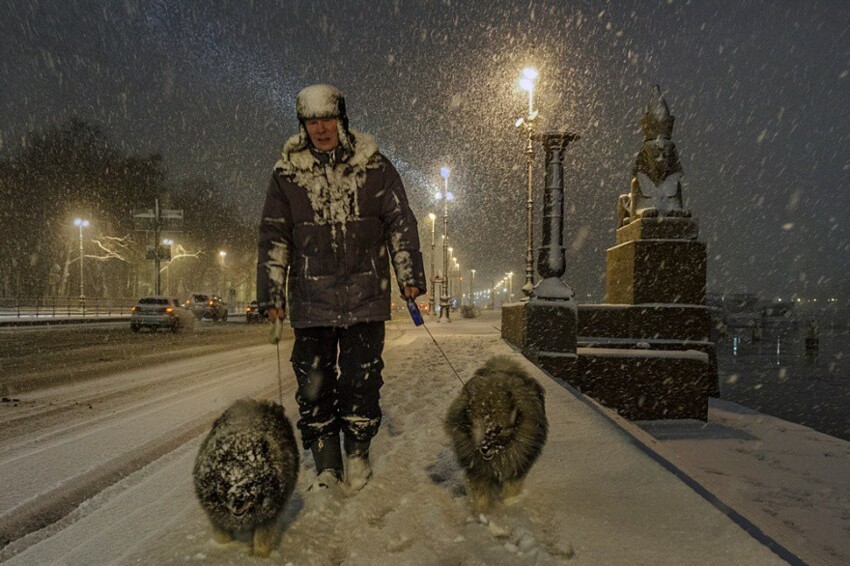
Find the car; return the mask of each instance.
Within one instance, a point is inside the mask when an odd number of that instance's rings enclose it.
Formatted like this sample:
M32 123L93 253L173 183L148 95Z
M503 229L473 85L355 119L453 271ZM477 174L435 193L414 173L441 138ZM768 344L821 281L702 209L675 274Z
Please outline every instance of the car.
M265 319L260 312L257 300L250 302L248 306L246 306L245 310L246 322L248 323L261 322Z
M219 297L213 294L201 293L192 293L186 301L185 306L199 319L209 318L215 321L225 321L228 315L227 306Z
M185 329L193 330L195 318L191 312L180 303L179 299L163 296L147 296L141 298L131 310L130 329L134 332L138 332L143 328L148 328L154 331L160 328L164 328L176 332Z

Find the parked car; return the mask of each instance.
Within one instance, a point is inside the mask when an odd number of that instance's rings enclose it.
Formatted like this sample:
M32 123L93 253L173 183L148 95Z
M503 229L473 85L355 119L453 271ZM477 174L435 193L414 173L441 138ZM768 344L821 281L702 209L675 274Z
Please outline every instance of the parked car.
M185 329L191 330L194 326L195 318L191 312L181 304L178 299L164 296L150 296L141 298L131 310L131 316L130 327L133 332L137 332L143 328L148 328L154 331L160 328L164 328L176 332Z
M246 306L245 311L246 321L247 323L262 322L264 319L259 310L258 303L256 300L250 302L248 306Z
M192 293L186 301L185 306L199 319L207 318L216 321L225 321L228 315L227 306L218 296L210 294L200 293Z

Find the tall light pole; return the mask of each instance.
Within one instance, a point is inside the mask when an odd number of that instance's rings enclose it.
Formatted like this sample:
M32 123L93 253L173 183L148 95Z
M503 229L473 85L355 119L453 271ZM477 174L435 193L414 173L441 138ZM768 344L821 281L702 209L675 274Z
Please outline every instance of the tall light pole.
M84 276L83 265L84 252L83 241L83 228L88 227L90 224L88 220L77 218L74 222L75 225L79 227L79 251L80 273L80 284L79 305L83 315L85 314Z
M512 289L513 281L513 272L510 272L506 273L508 285L508 298L509 302L513 302L513 287ZM524 287L523 290L524 292Z
M516 122L516 127L524 127L526 134L526 146L525 151L527 167L527 232L526 265L525 269L526 281L522 289L526 297L530 297L534 287L533 224L533 207L534 203L533 192L533 171L534 157L533 142L534 122L538 115L538 111L534 109L533 95L535 82L539 75L538 71L531 67L523 69L519 82L520 88L528 92L528 115Z
M162 240L162 244L169 246L169 261L166 269L167 269L166 276L167 274L166 282L167 295L171 295L170 282L170 266L172 261L173 251L173 240L167 238Z
M437 215L430 212L428 216L432 223L431 230L431 268L430 272L431 278L431 287L429 295L429 311L432 316L436 316L435 307L435 297L436 291L435 287L436 283L435 262L435 226Z
M222 292L221 297L222 301L226 301L225 276L225 259L227 255L226 251L223 250L218 253L221 258L221 290Z
M475 285L474 287L476 269L471 269L470 293L471 305L474 309L475 306Z
M447 167L442 167L440 173L444 180L444 189L442 193L438 191L435 198L443 200L443 218L444 230L443 234L444 238L443 245L443 277L440 301L441 308L439 321L445 316L447 322L451 322L450 315L449 292L449 262L448 239L448 201L452 200L453 196L448 190L448 181L450 174L450 169Z
M452 258L457 279L457 287L456 291L458 296L458 306L461 307L463 306L463 297L462 278L460 269L460 265L455 257Z
M448 254L448 261L449 270L446 275L448 279L448 295L450 307L451 309L452 300L454 293L453 270L454 261L453 250L452 246L447 248Z

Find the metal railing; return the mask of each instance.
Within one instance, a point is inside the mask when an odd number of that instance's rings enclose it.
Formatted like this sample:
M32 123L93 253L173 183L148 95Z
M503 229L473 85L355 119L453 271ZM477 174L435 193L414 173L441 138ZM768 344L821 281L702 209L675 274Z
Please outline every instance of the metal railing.
M129 316L131 307L136 304L136 300L117 298L86 298L83 302L77 297L50 297L46 298L30 297L0 297L0 320L12 318L67 317L91 317L125 315Z

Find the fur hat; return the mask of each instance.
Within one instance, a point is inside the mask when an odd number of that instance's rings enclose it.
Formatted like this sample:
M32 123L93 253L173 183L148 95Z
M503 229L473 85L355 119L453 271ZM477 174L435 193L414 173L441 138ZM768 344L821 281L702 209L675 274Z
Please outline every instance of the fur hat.
M344 96L338 88L327 84L316 84L303 88L296 97L296 112L298 119L303 148L309 146L309 138L305 125L306 120L322 118L337 118L340 143L345 150L352 153L353 147L349 129L349 124Z

